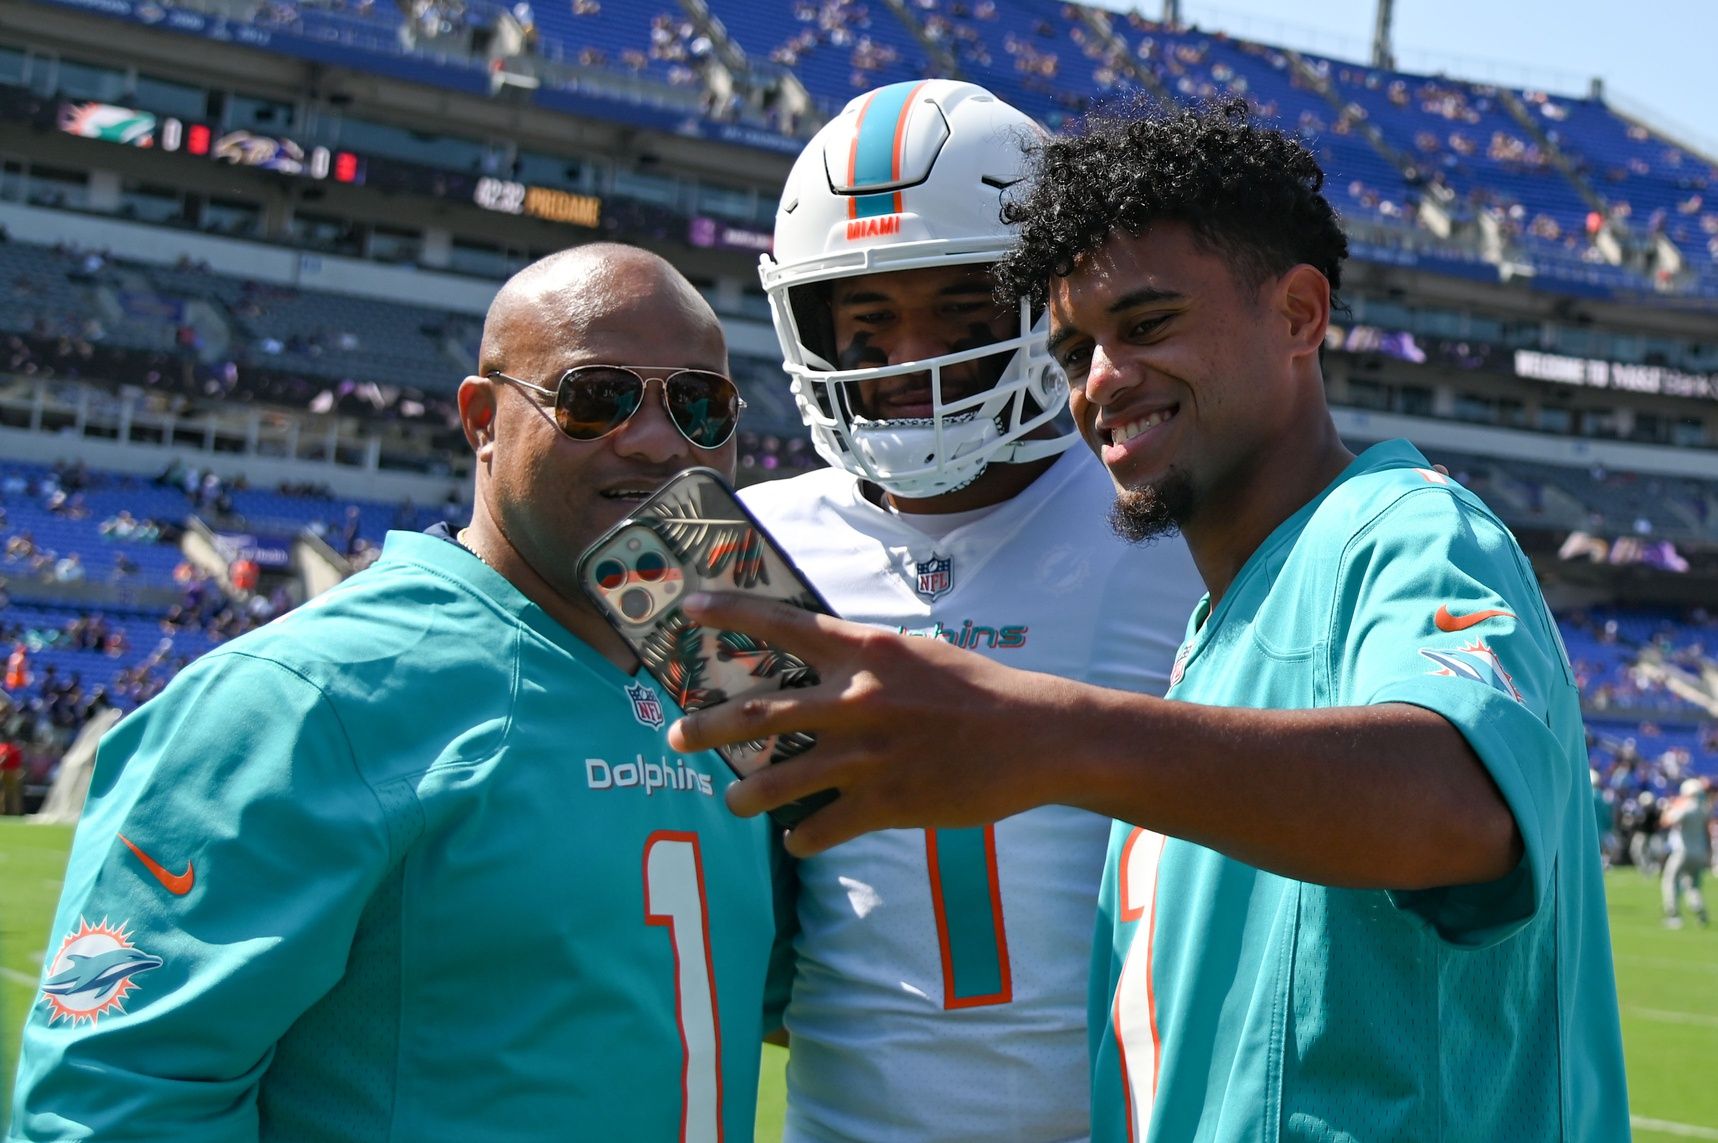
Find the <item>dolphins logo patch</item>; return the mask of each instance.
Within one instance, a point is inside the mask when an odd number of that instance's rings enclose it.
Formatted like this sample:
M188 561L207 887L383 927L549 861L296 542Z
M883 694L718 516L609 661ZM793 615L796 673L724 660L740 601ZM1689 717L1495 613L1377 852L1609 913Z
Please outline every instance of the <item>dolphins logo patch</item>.
M1514 684L1511 675L1504 669L1495 652L1486 643L1474 641L1453 650L1420 647L1419 653L1438 667L1429 674L1436 676L1464 678L1487 685L1509 696L1519 703L1525 700Z
M137 986L134 976L161 967L165 961L132 945L124 923L114 927L105 919L93 926L80 916L78 929L65 937L41 984L43 1001L51 1011L49 1023L62 1019L75 1023L84 1019L94 1024L101 1015L110 1012L124 1013L123 1000Z

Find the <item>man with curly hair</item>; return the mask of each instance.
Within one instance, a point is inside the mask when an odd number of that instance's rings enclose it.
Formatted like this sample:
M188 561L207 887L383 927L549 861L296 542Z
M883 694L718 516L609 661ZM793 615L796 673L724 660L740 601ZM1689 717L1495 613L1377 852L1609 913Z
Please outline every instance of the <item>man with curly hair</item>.
M842 795L791 833L789 848L807 854L880 826L970 826L1038 804L1074 804L1115 817L1094 960L1091 1024L1095 1140L1626 1139L1629 1131L1617 1005L1578 701L1569 664L1527 559L1494 514L1402 440L1354 456L1340 440L1325 403L1320 354L1347 248L1310 154L1234 105L1106 117L1039 149L1028 186L1006 211L1022 235L998 282L1048 303L1051 349L1069 376L1075 421L1117 486L1113 524L1137 540L1180 531L1209 589L1187 626L1167 701L1016 671L942 646L725 598L697 603L702 618L782 641L819 666L825 684L784 698L702 713L680 723L670 741L704 745L796 728L818 733L817 749L731 789L730 805L748 814L830 786Z

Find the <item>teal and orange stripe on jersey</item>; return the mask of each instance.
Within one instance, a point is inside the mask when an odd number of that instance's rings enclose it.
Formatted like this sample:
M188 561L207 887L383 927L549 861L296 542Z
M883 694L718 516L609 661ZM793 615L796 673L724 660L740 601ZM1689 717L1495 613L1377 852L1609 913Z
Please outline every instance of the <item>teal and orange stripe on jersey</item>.
M925 830L926 856L944 980L944 1007L949 1010L1012 1003L1012 977L997 862L995 824L981 827Z
M861 109L850 149L848 183L850 187L887 185L900 181L901 151L909 112L915 95L926 81L906 81L879 88L870 95ZM855 195L849 199L849 218L862 218L902 212L903 208L901 190Z

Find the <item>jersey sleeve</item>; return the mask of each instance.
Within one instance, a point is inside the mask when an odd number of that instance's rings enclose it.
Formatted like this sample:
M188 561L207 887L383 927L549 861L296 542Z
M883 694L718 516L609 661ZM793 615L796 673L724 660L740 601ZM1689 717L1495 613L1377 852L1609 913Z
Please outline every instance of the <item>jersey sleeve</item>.
M388 831L380 803L358 774L341 722L318 687L276 662L232 652L203 659L188 669L157 699L121 721L100 744L89 800L76 834L39 988L26 1023L16 1092L14 1130L18 1139L174 1140L180 1143L257 1138L256 1090L281 1035L341 976L360 913L389 861Z
M1331 684L1336 705L1407 703L1437 712L1458 729L1482 761L1509 807L1524 843L1524 859L1511 874L1488 884L1391 893L1397 906L1421 916L1452 944L1479 947L1503 939L1529 921L1549 898L1565 817L1575 808L1576 782L1584 793L1587 776L1572 765L1568 736L1580 741L1579 706L1565 653L1525 557L1508 531L1488 513L1446 488L1430 487L1403 495L1355 536L1342 558L1331 640Z

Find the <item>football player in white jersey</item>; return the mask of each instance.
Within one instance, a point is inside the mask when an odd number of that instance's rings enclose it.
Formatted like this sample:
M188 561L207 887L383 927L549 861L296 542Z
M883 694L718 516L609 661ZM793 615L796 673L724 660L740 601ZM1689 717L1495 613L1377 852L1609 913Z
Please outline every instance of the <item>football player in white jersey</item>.
M881 88L854 100L811 141L791 172L777 215L774 251L760 266L797 404L828 469L747 489L744 499L841 616L952 643L1011 665L1161 695L1201 583L1180 539L1132 548L1114 536L1103 513L1111 482L1066 419L1067 383L1046 350L1046 319L1023 301L998 305L988 271L1011 241L998 215L1002 195L1023 169L1023 145L1040 132L1029 118L973 84L933 79ZM1075 1140L1088 1136L1089 1098L1086 993L1109 820L1067 807L1043 807L975 830L895 830L863 836L801 863L796 979L785 1022L791 1036L786 1139L793 1143L892 1140Z

